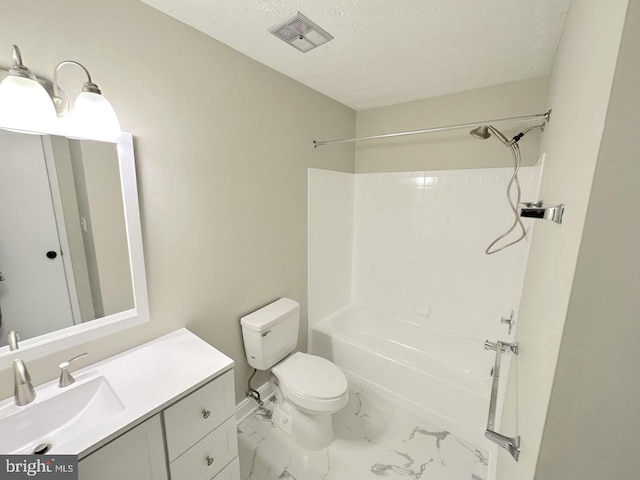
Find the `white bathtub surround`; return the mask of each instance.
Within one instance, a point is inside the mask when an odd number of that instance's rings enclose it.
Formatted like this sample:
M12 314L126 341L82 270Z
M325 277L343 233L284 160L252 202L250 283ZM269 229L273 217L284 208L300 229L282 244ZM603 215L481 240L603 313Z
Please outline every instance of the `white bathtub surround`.
M484 444L483 436L489 397L493 356L484 350L482 341L457 336L410 321L380 313L374 310L352 305L342 310L316 326L312 333L315 353L326 357L350 373L358 376L398 397L402 404L412 403L414 412L443 428L478 444Z
M490 168L442 171L356 174L309 169L309 331L320 321L350 303L360 304L386 313L465 336L509 339L507 327L499 321L513 312L516 323L529 242L529 238L498 254L487 256L484 251L488 244L511 225L513 216L504 196L512 172L511 168ZM521 168L522 201L536 201L541 170L539 166ZM533 228L532 219L522 219L528 230Z
M383 478L393 478L453 480L485 480L487 476L487 454L469 443L433 425L362 388L350 377L351 390L349 403L341 412L334 416L335 441L325 450L317 452L306 451L294 444L273 425L271 414L274 405L270 402L242 421L238 427L242 480L294 479L299 480L373 480Z
M466 337L508 338L506 328L499 319L518 309L528 249L528 239L498 254L487 256L484 252L488 244L511 225L514 217L505 199L506 186L513 171L507 168L423 172L357 174L355 180L355 194L352 302ZM522 201L537 200L540 167L523 167L519 176L522 186ZM524 218L525 227L530 227L533 221Z
M513 314L516 325L529 245L529 238L495 255L485 255L486 247L513 223L513 214L506 201L506 188L512 173L511 167L444 171L354 174L353 245L344 234L332 238L332 249L318 247L340 221L331 222L330 211L340 218L344 213L335 200L322 207L314 204L328 197L339 181L330 174L324 175L322 182L312 182L315 173L310 173L310 214L326 210L322 233L310 228L310 247L315 245L314 260L309 269L310 299L314 293L312 288L331 276L313 265L335 265L336 259L332 254L340 240L344 251L352 252L350 301L323 319L309 324L311 352L327 358L345 370L395 396L395 403L406 406L424 419L476 444L488 446L484 438L490 392L491 373L494 354L483 349L484 340L512 340L515 334L500 320ZM522 201L536 201L541 170L539 166L521 168ZM503 365L503 375L508 375L510 360L507 356ZM533 227L532 219L522 219L529 232ZM344 209L348 210L351 204L344 201ZM501 412L502 391L498 407Z
M308 268L313 274L309 275L308 294L308 320L309 330L314 325L351 301L351 279L353 228L354 174L316 169L308 169L309 193L309 209L308 213L309 245Z

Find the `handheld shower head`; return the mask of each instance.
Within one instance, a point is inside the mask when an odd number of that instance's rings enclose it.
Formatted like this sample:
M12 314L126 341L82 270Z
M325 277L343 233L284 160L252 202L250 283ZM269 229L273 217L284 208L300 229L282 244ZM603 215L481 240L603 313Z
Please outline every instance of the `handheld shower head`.
M491 125L483 125L471 130L470 134L476 138L481 139L485 139L489 138L492 134L496 136L505 146L510 146L513 142L507 139L501 132Z

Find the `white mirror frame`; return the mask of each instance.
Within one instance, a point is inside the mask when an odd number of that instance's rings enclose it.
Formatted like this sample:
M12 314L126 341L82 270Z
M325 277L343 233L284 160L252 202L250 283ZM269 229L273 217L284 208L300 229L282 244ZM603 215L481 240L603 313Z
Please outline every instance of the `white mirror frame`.
M28 361L43 357L120 331L141 324L150 320L139 208L132 134L124 132L110 143L116 143L120 168L127 235L128 239L134 299L134 308L76 325L19 342L19 350L10 351L8 346L0 348L0 369L10 368L14 359Z

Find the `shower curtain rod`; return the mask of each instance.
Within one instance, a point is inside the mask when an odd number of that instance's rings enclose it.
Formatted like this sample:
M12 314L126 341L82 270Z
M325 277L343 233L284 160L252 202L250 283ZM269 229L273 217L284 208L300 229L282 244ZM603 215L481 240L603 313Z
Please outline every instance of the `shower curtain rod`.
M314 148L321 146L333 144L348 143L369 140L421 134L446 131L460 129L474 128L479 126L509 121L525 121L543 118L545 123L550 119L551 109L545 113L523 116L512 117L490 120L461 124L430 128L426 129L398 132L359 137L344 139L340 139L320 141L313 141Z

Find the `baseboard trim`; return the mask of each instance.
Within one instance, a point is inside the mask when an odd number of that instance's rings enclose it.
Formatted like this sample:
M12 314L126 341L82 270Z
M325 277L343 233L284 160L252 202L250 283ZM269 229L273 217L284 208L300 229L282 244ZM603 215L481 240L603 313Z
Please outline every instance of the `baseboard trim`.
M237 404L236 409L236 414L237 422L239 423L252 413L259 407L256 401L250 398L246 398ZM262 401L265 402L272 397L274 393L269 382L266 382L257 389L260 394Z

